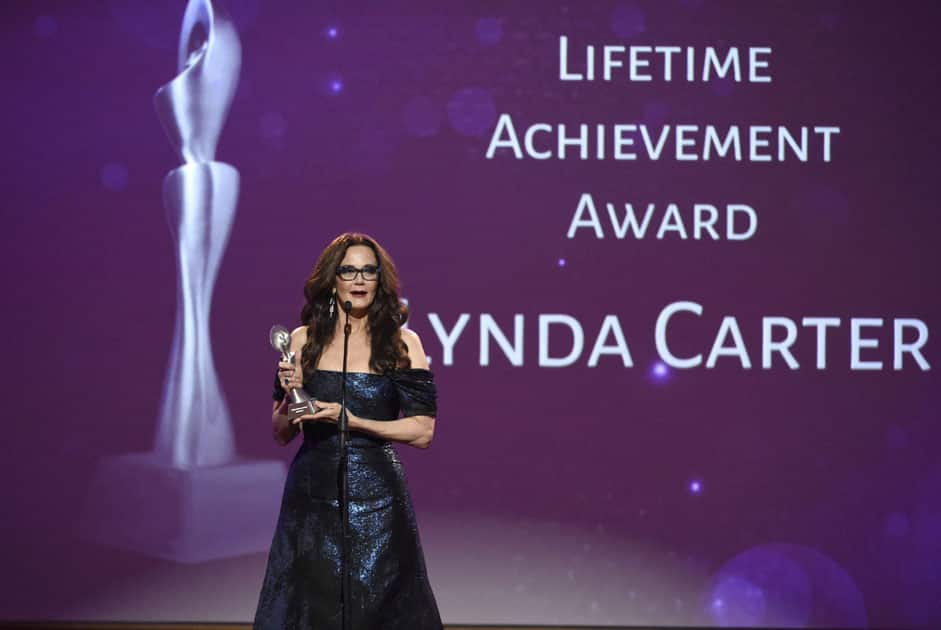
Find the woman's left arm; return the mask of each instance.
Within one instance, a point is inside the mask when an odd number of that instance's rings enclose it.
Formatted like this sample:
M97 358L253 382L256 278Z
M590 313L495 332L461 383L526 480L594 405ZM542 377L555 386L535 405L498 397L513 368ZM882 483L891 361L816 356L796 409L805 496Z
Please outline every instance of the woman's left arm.
M435 417L420 415L412 416L390 421L382 421L360 418L347 410L349 430L367 433L381 439L399 442L420 448L428 448L433 438ZM307 414L294 419L295 423L306 421L323 421L337 423L340 411L340 403L317 401L318 410L313 414Z
M382 439L404 443L419 448L429 448L434 434L435 417L420 415L407 417L392 421L379 421L359 418L348 412L349 429L367 433Z

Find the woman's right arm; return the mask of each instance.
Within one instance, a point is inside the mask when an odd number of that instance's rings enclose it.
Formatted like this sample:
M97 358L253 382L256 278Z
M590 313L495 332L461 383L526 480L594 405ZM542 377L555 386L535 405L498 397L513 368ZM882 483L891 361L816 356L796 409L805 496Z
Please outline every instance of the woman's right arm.
M303 347L307 339L307 327L301 326L292 331L290 348L295 354L294 365L282 362L279 363L279 381L285 389L292 387L303 387L303 381L300 377L300 358ZM275 401L272 410L272 430L275 441L282 445L287 445L301 431L300 426L290 422L287 414L289 401L287 395L280 401Z
M274 402L272 413L272 422L273 436L276 442L283 446L288 444L300 431L300 425L296 425L291 423L287 414L288 402L287 395L283 400Z

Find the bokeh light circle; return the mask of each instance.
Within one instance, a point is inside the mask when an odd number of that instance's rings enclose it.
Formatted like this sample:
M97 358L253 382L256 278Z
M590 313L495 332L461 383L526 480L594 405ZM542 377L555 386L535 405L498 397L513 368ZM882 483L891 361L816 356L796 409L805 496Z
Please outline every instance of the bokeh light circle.
M503 37L503 29L502 20L495 18L480 18L476 24L476 37L481 44L487 46L495 45L501 41Z
M41 15L34 21L34 31L37 36L45 39L54 36L58 30L58 23L54 17L47 15Z
M101 170L100 177L102 185L108 190L115 192L120 192L125 190L128 184L128 169L124 164L116 162L111 162L103 166Z
M704 608L711 621L719 626L784 627L866 627L868 623L862 594L847 571L823 553L812 548L793 544L773 543L751 548L733 557L714 574L705 594Z
M496 119L496 108L490 92L482 88L476 87L470 87L457 91L448 103L447 110L448 119L452 128L461 135L475 137L483 134L491 129Z
M615 34L624 39L631 39L644 33L647 27L646 22L646 17L642 9L636 4L632 2L619 4L614 10L611 17L611 29Z

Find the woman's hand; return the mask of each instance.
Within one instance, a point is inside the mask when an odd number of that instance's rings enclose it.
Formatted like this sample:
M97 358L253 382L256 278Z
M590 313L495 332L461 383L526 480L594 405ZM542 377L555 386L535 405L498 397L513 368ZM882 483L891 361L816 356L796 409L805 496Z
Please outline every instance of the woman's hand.
M320 401L318 400L315 404L317 411L312 414L307 414L300 416L293 420L294 425L306 421L319 421L337 424L341 409L340 403ZM351 413L347 412L348 419L351 425L354 417Z
M293 388L298 388L303 386L303 382L299 374L300 371L296 369L296 365L290 362L282 361L278 363L278 376L281 384L285 391L289 391Z

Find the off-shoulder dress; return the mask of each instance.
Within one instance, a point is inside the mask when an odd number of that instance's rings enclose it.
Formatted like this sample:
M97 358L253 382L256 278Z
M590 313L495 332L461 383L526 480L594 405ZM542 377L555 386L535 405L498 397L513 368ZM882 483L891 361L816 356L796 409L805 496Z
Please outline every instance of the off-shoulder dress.
M425 568L416 520L401 462L390 442L351 430L349 440L349 493L350 499L352 627L358 630L442 630L443 626ZM305 422L302 443L291 463L254 621L254 630L331 630L340 628L339 600L340 534L337 474L337 425L324 422ZM403 416L436 415L436 391L432 373L423 369L403 369L390 374L348 373L347 409L359 417L389 422ZM305 375L304 389L319 401L339 402L342 376L340 372L318 370ZM274 399L283 400L284 392L276 378Z

